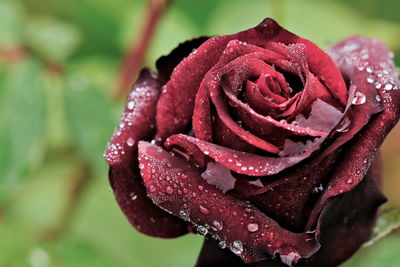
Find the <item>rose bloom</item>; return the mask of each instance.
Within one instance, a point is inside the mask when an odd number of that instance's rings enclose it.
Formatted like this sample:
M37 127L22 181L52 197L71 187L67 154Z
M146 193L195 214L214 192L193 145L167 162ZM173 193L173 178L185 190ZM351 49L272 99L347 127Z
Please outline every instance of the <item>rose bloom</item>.
M236 34L195 39L181 44L167 56L162 57L156 62L158 73L143 69L129 94L121 120L109 144L105 155L110 166L109 177L113 191L120 206L132 225L140 232L156 237L171 238L194 232L207 236L196 266L336 266L351 256L369 236L376 217L377 208L386 200L381 191L382 177L379 148L385 137L399 119L400 99L399 81L392 60L393 54L379 41L358 36L347 39L331 47L327 54L312 43L284 29L271 19L266 19L256 27Z

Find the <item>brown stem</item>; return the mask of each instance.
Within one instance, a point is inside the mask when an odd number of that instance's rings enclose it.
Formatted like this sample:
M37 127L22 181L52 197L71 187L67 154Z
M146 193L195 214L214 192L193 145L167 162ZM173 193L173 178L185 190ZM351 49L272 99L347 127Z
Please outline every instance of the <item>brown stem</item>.
M137 41L128 52L125 57L123 61L120 75L118 92L118 97L124 98L128 94L130 85L134 82L138 74L139 70L143 63L144 58L148 50L150 43L155 31L161 17L171 0L148 0L148 10L147 17L142 28L142 31Z
M13 47L15 48L5 49L0 49L0 62L4 61L9 62L17 61L22 59L25 58L26 54L26 49L25 49L22 47Z
M80 202L83 195L93 177L93 174L90 167L88 163L82 160L78 162L75 175L71 182L70 186L67 193L67 200L65 206L61 209L61 214L54 225L48 228L43 231L43 239L50 241L57 240L65 231L72 220L75 214Z

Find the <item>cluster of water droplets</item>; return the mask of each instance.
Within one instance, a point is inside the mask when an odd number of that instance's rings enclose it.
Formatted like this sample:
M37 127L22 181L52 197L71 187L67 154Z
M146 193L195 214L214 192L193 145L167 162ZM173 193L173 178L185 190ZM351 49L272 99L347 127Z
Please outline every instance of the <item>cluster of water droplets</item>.
M378 90L383 90L387 91L394 90L398 90L399 86L396 80L398 74L392 60L395 55L391 52L386 60L374 65L370 62L374 52L374 48L367 48L367 47L360 49L359 43L354 41L350 41L340 49L340 53L331 53L332 57L337 60L344 60L345 65L352 66L356 63L356 67L358 71L366 72L366 82L373 85ZM356 92L351 104L356 105L360 105L366 103L367 97L361 92ZM381 102L381 95L377 94L375 98L377 102ZM374 39L370 41L375 45L378 45L378 41Z
M146 106L147 104L155 99L155 96L159 94L158 90L149 86L148 82L144 81L140 86L135 87L130 93L127 100L126 104L125 109L121 117L120 122L113 133L112 140L103 155L109 163L118 162L121 158L121 156L126 154L128 150L136 144L137 140L130 136L124 136L124 140L120 140L120 142L116 142L115 140L121 139L121 136L128 133L132 127L136 127L135 123L137 123L137 118L142 116L142 111ZM154 128L153 123L149 128Z

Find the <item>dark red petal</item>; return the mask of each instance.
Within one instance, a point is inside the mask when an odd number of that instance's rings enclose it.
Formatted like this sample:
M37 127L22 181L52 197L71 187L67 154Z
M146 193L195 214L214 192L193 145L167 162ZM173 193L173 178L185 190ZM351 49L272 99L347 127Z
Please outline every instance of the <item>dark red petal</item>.
M227 249L222 249L218 246L218 242L212 239L205 239L205 240L196 264L195 267L222 267L226 266L237 267L286 267L287 265L280 263L276 260L270 259L254 263L246 263Z
M188 221L197 226L211 226L208 232L218 239L226 241L227 246L246 262L253 262L268 258L268 255L275 255L279 253L281 258L287 260L292 259L307 258L314 254L319 248L318 244L306 234L298 234L290 232L282 228L274 221L247 202L222 193L215 187L207 183L201 176L201 170L184 160L171 154L159 147L146 142L139 142L139 159L148 193L153 202L167 211Z
M314 44L291 33L282 28L274 21L270 19L266 19L256 27L233 35L221 36L214 37L209 39L198 48L196 53L192 54L178 65L172 73L170 81L167 83L165 92L161 95L157 111L157 128L159 137L165 138L173 134L180 132L185 129L192 116L194 103L197 91L204 76L218 61L229 41L236 39L258 46L265 47L271 42L281 42L287 45L297 43L301 43L305 45L308 63L312 72L332 91L334 96L344 105L347 98L347 89L340 73L329 56Z
M121 209L132 225L139 231L147 235L164 238L174 238L186 234L188 231L188 225L183 221L169 214L153 204L151 200L148 197L142 180L139 174L137 166L133 167L110 167L109 174L110 183L118 203Z
M120 122L114 133L105 153L105 157L109 165L114 167L130 165L137 155L137 144L139 140L150 138L155 134L155 118L154 114L161 89L161 85L158 79L157 74L145 68L141 72L137 80L127 98L125 105L124 111L121 117Z
M187 56L195 49L197 48L207 40L210 38L208 37L201 37L186 41L178 45L172 52L165 56L160 57L157 61L156 64L161 83L164 84L168 81L175 67Z
M322 266L333 267L338 265L350 257L370 236L376 217L377 208L386 201L380 189L380 185L382 182L382 172L380 166L380 158L373 164L360 184L352 190L336 198L331 199L324 208L319 219L317 235L321 244L321 249L310 259L309 266Z
M208 156L220 164L235 172L251 176L264 176L276 174L287 168L292 166L311 155L324 139L324 137L319 138L317 142L308 150L305 152L295 156L282 158L262 156L231 149L217 145L192 137L183 135L175 135L167 140L166 145L167 147L175 145L185 149L188 143L196 146L203 154Z
M400 90L392 88L400 88L400 83L397 77L394 65L390 58L390 54L386 46L377 41L361 37L356 37L345 40L332 48L332 53L344 75L357 90L365 97L362 102L365 103L352 106L352 122L349 130L338 137L333 145L323 152L321 156L347 141L351 141L345 145L346 153L346 157L341 161L332 177L328 187L315 209L308 224L312 224L322 208L330 198L348 191L356 187L362 180L374 159L381 144L386 136L398 121L400 116ZM381 87L377 89L374 85L368 82L368 79L371 74L365 69L359 69L359 66L364 62L374 70L372 74L375 79L380 81L384 78L391 83L392 89L388 91L384 89L388 82L383 83ZM377 76L380 73L388 73L381 77ZM356 49L349 50L349 46ZM357 133L357 138L352 137ZM367 54L368 58L362 55Z
M301 261L295 266L304 267L322 266L331 267L336 266L351 256L369 236L376 217L376 209L385 199L382 195L379 189L379 185L381 177L381 172L378 167L371 167L363 182L353 190L330 202L323 212L320 219L320 226L318 230L321 246L317 253L308 260ZM232 253L228 250L223 250L219 249L216 241L210 239L205 241L197 262L196 267L215 267L219 266L258 267L283 267L288 265L280 263L279 259L274 260L272 259L250 264L247 264L240 260Z
M144 69L140 74L138 79L128 97L125 105L125 109L120 122L106 151L106 159L110 166L109 175L110 182L117 201L130 222L137 230L146 234L161 237L176 237L188 233L187 224L163 211L153 204L146 194L145 188L139 174L137 155L137 148L138 140L146 140L151 138L154 134L155 113L156 105L158 99L161 86L156 74Z

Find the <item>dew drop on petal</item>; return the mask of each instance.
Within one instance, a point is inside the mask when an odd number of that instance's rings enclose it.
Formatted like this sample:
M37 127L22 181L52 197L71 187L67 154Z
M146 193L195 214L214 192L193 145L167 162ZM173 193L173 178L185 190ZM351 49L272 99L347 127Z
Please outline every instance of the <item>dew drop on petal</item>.
M171 186L167 186L165 191L166 191L167 194L172 194L173 192L173 188Z
M358 105L363 104L366 102L366 97L363 93L359 92L356 92L354 97L352 101L353 106L354 105Z
M135 140L131 137L129 137L126 142L128 146L133 146L135 144Z
M200 212L204 214L209 214L209 210L205 207L201 205L199 207Z
M208 229L204 226L201 225L197 227L197 232L201 235L207 235L208 231Z
M373 83L374 81L374 80L373 76L369 76L368 78L367 76L367 82L369 83Z
M222 222L218 220L214 220L212 224L212 226L211 226L214 231L221 231L223 228L223 224Z
M224 241L220 241L218 244L221 249L225 249L226 247L226 242Z
M135 105L135 102L133 101L129 101L127 105L128 109L130 110L134 109Z
M366 66L366 70L368 73L372 73L374 69L373 68L372 66L368 66L367 68Z
M392 90L393 89L393 85L391 84L386 84L384 88L386 90Z
M254 232L258 231L259 227L258 224L254 223L249 223L247 226L248 231L250 232Z
M152 184L152 185L149 186L149 191L153 193L157 190L156 186Z
M243 251L243 244L240 240L236 240L234 241L233 242L231 247L231 251L237 255L241 255Z

